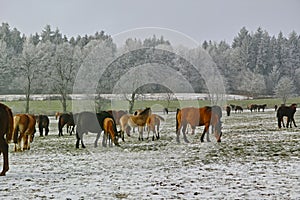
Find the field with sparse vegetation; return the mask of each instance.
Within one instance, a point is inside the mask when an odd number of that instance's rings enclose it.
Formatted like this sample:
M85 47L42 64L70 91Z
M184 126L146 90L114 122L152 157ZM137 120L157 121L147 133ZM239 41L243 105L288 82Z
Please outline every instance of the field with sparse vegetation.
M167 115L160 112L156 112L164 117L165 121L161 128L161 139L156 141L138 141L137 133L133 133L131 137L125 137L125 142L120 142L121 147L104 148L100 145L95 149L93 145L96 135L92 133L83 136L87 149L75 149L75 136L66 134L62 137L58 137L57 122L54 117L50 117L51 124L49 137L42 137L36 136L29 151L19 152L13 152L13 144L10 144L10 169L5 177L1 177L0 188L1 197L7 199L93 199L97 198L106 199L299 199L300 164L300 132L298 127L278 129L274 109L270 108L263 112L251 112L245 109L243 113L233 113L228 117L223 112L223 134L221 143L216 143L215 138L211 135L212 142L199 143L199 134L193 135L188 134L189 144L183 143L177 144L175 134L175 111ZM300 113L296 112L295 119L297 124L300 120ZM238 101L232 103L244 105L249 103ZM196 133L202 132L203 128L198 126Z

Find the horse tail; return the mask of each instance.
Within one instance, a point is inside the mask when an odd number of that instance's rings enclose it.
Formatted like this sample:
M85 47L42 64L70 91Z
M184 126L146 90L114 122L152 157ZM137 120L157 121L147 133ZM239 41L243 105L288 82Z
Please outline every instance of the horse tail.
M13 139L14 127L14 122L13 124L14 120L13 115L11 109L7 107L6 110L6 111L8 115L8 125L6 133L6 141L9 142Z
M156 117L162 121L165 121L165 119L159 115L156 115Z
M176 133L178 133L180 127L181 115L181 111L178 107L177 109L176 114Z
M21 117L17 115L13 118L14 120L13 124L14 123L13 127L14 125L13 129L13 133L10 139L10 140L9 139L9 137L7 141L10 141L11 141L13 138L13 142L16 143L17 143L19 130L19 125Z

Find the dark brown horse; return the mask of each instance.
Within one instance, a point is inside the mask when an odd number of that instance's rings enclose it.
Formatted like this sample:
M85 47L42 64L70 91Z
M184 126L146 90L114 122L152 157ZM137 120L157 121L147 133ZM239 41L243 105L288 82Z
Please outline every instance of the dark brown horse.
M226 106L226 110L227 116L230 116L231 108L230 106Z
M240 106L236 105L235 108L235 112L243 113L241 112L243 112L243 108Z
M204 106L206 107L198 108L190 107L179 109L177 109L176 118L176 130L177 138L176 138L178 143L180 142L179 137L181 129L182 129L183 134L185 142L189 142L186 137L186 128L188 124L190 124L192 128L192 134L194 134L196 126L205 126L204 130L201 136L200 141L203 142L204 136L206 132L207 134L207 140L209 141L208 133L209 127L211 124L214 131L217 142L221 142L221 134L222 136L221 127L221 123L222 111L220 107L218 106L209 107L211 106Z
M67 126L67 133L70 133L71 136L74 131L75 125L74 117L72 113L61 113L59 117L58 124L59 136L63 136L63 128L66 124Z
M6 173L9 169L8 147L8 142L10 142L12 140L13 136L13 116L10 108L5 105L1 103L0 104L0 154L3 153L3 169L1 173L0 172L0 176L5 176ZM6 140L5 138L6 135Z
M291 129L292 127L292 123L294 123L294 126L297 127L295 123L294 116L294 115L296 111L297 104L294 103L289 106L281 105L277 110L278 127L281 128L281 124L282 122L282 126L285 127L284 123L283 118L285 115L287 118L287 124L286 126L288 129L289 125Z
M264 104L262 105L257 105L257 109L259 113L260 111L261 109L263 113L265 109L267 105L268 104Z
M37 120L38 125L40 134L40 136L43 136L43 129L45 129L45 136L47 136L49 132L49 119L47 115L38 115Z

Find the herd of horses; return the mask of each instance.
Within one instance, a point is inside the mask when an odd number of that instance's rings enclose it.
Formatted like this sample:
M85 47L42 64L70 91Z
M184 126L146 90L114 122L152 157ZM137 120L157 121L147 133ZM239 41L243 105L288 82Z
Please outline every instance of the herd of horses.
M83 135L88 132L97 134L94 146L97 147L99 139L103 131L103 135L102 146L113 145L120 146L119 139L125 140L125 132L128 137L131 136L130 131L138 130L138 140L144 141L143 133L146 129L148 133L147 141L151 132L153 133L152 140L160 139L159 131L161 122L164 121L164 118L152 112L150 108L146 108L142 110L138 110L131 114L121 110L117 111L113 110L106 111L102 111L98 113L84 111L76 114L70 113L56 113L55 117L58 122L58 136L63 136L63 127L67 125L67 132L71 135L76 131L76 143L75 147L79 148L81 142L81 148L85 148L83 140ZM0 154L3 153L3 169L0 175L1 177L9 170L8 153L8 143L13 141L15 145L15 151L30 150L30 144L33 140L36 131L35 126L37 123L40 135L43 136L45 131L45 137L49 132L49 118L45 115L17 114L13 116L11 109L0 102ZM188 143L187 135L187 127L189 124L194 135L196 126L205 126L199 141L204 142L205 133L207 136L207 141L210 141L209 136L209 128L211 127L217 142L221 142L222 130L222 124L221 120L222 116L222 109L218 106L206 106L201 108L189 107L177 109L176 114L176 141L180 143L180 135L182 131L184 141ZM292 122L296 128L294 117L296 111L297 103L290 106L281 105L279 108L275 107L277 114L279 128L283 127L292 127ZM243 112L243 108L236 105L230 105L226 107L227 116L230 116L230 111ZM249 111L264 111L266 104L262 105L253 104L248 106ZM282 118L287 117L287 122L285 126ZM119 131L117 128L119 125Z

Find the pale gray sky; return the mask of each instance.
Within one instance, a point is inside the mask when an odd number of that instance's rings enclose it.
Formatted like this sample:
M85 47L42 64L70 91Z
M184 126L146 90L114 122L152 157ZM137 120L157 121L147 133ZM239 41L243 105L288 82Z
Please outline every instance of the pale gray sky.
M225 40L230 43L244 25L251 32L255 32L259 26L268 31L270 35L277 35L281 30L286 37L293 30L300 34L300 1L296 0L210 0L206 1L198 0L112 0L8 0L0 0L0 22L7 22L12 28L15 27L20 31L28 35L36 32L41 33L42 29L48 24L54 29L58 28L64 34L68 36L74 36L87 34L90 35L98 31L104 30L108 34L113 35L131 29L145 27L158 27L172 29L186 34L201 43L205 40L212 40L216 41Z

